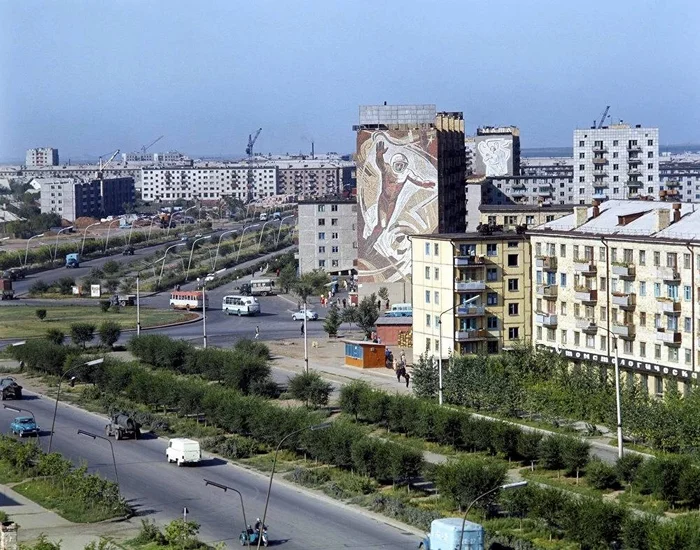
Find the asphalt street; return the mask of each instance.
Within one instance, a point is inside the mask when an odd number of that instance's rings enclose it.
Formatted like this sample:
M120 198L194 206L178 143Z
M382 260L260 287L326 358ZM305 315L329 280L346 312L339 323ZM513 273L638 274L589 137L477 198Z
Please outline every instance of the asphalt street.
M238 545L237 535L244 528L238 495L204 485L204 478L238 489L243 495L248 523L254 523L257 516L262 516L269 478L217 459L207 458L197 466L181 467L167 463L165 457L166 441L153 437L140 440L113 441L122 494L136 509L138 515L164 522L180 517L185 506L189 511L188 518L201 524L201 537L205 542L224 541L230 547ZM274 483L266 522L269 527L270 546L277 545L290 550L316 548L323 549L372 548L395 549L415 548L420 540L416 535L384 523L355 510L284 484ZM90 470L114 480L113 461L107 441L76 435L79 429L102 435L107 419L61 403L59 407L53 444L55 450L70 458L76 465L84 461ZM32 410L42 428L50 427L54 401L28 392L27 399L8 403ZM0 426L5 434L9 432L9 424L17 413L3 408L0 412ZM45 450L48 444L48 431L44 430L39 440Z

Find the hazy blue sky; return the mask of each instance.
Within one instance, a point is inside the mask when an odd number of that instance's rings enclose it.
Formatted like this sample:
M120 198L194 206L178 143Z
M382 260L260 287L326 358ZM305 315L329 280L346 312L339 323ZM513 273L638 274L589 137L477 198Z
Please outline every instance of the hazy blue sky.
M62 160L105 154L115 149L135 150L164 133L156 149L175 149L194 155L229 155L243 152L248 133L263 127L257 151L282 153L308 150L313 137L317 152L354 150L353 124L357 123L359 103L436 103L439 110L463 111L469 133L478 125L518 124L523 147L570 146L574 127L590 125L608 103L614 119L660 127L661 144L699 143L700 135L700 1L588 0L413 1L409 0L316 0L312 1L156 0L0 0L0 159L22 159L27 147L51 145L59 148Z

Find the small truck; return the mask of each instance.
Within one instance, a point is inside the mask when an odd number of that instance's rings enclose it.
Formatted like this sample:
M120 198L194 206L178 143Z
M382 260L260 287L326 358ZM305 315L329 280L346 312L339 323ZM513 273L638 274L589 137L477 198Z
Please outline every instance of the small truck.
M17 383L14 378L10 377L0 378L0 400L13 399L22 399L22 386Z
M38 436L40 433L40 429L33 418L30 416L19 416L21 417L16 417L10 425L11 432L15 435L18 435L21 439L25 435L34 435Z
M117 440L125 439L128 438L139 439L140 435L140 424L124 413L117 413L111 416L110 421L105 427L105 436L109 437L113 436Z
M65 260L65 268L76 268L80 267L80 258L78 253L72 253L66 255Z
M136 294L115 294L110 298L110 302L112 306L118 305L122 307L130 306L134 306L136 302Z
M12 279L6 278L2 278L0 281L0 292L1 290L0 299L3 300L12 300L15 296L13 288Z

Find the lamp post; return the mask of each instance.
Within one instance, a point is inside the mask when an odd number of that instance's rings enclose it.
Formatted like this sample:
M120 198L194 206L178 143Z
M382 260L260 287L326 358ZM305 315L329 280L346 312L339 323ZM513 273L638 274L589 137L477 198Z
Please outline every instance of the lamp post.
M264 223L261 229L259 240L258 249L258 253L260 250L265 226L269 223L271 223L279 220L269 220Z
M202 284L202 289L203 315L203 348L206 349L207 347L206 318L206 309L207 305L206 292L205 285L206 287L206 279L201 280ZM200 281L199 277L197 281Z
M59 230L56 235L55 244L55 248L53 260L55 262L57 258L57 252L59 236L62 232L70 230L74 228L74 226L70 226Z
M475 503L487 496L499 490L511 490L527 486L528 482L526 481L517 482L501 485L496 487L480 495L471 502L469 504L465 512L463 519L458 550L462 550L462 547L464 535L464 530L468 513Z
M132 220L130 224L130 227L128 235L128 239L127 244L130 245L131 239L132 234L134 226L136 220Z
M137 335L139 337L141 329L140 316L140 276L141 272L148 268L153 267L158 263L165 260L165 256L159 259L143 268L137 271L136 276L136 313L137 323L136 327ZM174 246L179 246L185 243L179 243Z
M179 214L183 216L190 210L197 207L196 206L195 204L194 206L186 208L185 210L180 213L172 212L171 210L171 213L169 221L167 230L166 235L169 235L173 220L176 214Z
M84 231L81 248L80 256L82 257L83 255L86 236L88 229L95 226L99 225L103 222L97 222L87 226Z
M232 487L214 482L204 478L205 486L212 486L221 489L225 492L230 490L238 494L240 501L242 510L242 514L244 523L244 530L248 531L247 530L248 523L246 517L244 504L242 495L240 491ZM250 537L247 537L247 545L250 549Z
M112 455L116 483L119 487L119 480L118 476L117 465L113 445L110 439L106 437L102 436L80 429L78 429L77 432L78 435L82 435L90 437L94 440L98 438L106 441L109 443Z
M307 430L314 431L329 428L332 423L324 423L316 425L308 426L292 432L283 437L277 445L273 461L269 482L265 505L262 520L262 528L265 524L266 517L271 491L273 478L275 470L278 453L284 441L291 437ZM258 537L257 549L259 550L262 537Z
M191 251L190 252L188 264L186 272L186 276L185 280L187 281L188 280L189 272L193 255L194 248L196 243L202 240L209 240L211 239L211 235L207 235L199 238L196 238L192 243Z
M29 244L32 239L39 238L44 236L43 232L42 234L35 235L31 237L27 240L25 251L24 265L26 266L28 257L28 254Z
M117 219L113 219L108 225L108 231L106 236L104 253L105 252L106 253L108 245L111 228L112 224L121 220Z
M232 230L226 231L222 233L219 237L213 264L213 268L212 271L216 271L216 266L218 259L219 251L221 243L222 240L224 236L228 234L235 233L239 230L238 229L234 229Z
M618 337L607 328L599 325L598 328L604 330L612 338L614 345L615 380L616 407L617 427L617 436L618 458L622 458L624 453L623 444L622 421L621 399L620 376L618 342Z
M52 448L52 443L57 413L58 404L60 397L61 385L63 380L66 375L84 366L93 366L104 363L104 358L99 358L74 367L64 372L59 379L52 422L48 449L48 453L50 453Z
M292 219L296 216L291 215L290 216L286 216L284 217L280 220L280 224L278 230L278 232L276 240L276 244L280 243L279 242L281 231L282 224L283 224L285 220L290 219Z
M256 224L244 227L241 233L240 240L239 248L237 256L236 263L238 262L240 255L242 247L242 243L245 231L248 229L256 228L259 227L259 224Z
M167 248L164 255L162 259L162 264L160 274L158 278L158 283L157 283L159 286L163 274L165 261L168 253L170 250L179 246L183 246L187 243L177 243Z
M149 228L149 231L147 237L146 243L148 243L150 241L152 229L153 225L156 220L156 218L152 216L151 221Z

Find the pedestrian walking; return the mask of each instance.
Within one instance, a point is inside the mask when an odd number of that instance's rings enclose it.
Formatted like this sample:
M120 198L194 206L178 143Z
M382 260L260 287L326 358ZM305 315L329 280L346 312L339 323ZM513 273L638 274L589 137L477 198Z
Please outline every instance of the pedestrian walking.
M397 382L401 382L402 371L403 369L400 365L399 367L396 371L397 378Z
M381 309L381 300L378 300L377 303L377 308L379 312Z
M404 375L406 384L406 388L410 387L409 386L410 376L408 372L407 371Z
M259 328L260 327L256 325L255 331L255 335L254 339L258 340L260 332Z
M302 320L300 327L301 336L304 336L304 323Z
M400 361L402 365L405 365L406 361L405 352L403 351L401 352Z

